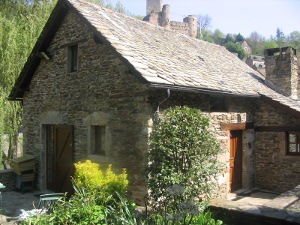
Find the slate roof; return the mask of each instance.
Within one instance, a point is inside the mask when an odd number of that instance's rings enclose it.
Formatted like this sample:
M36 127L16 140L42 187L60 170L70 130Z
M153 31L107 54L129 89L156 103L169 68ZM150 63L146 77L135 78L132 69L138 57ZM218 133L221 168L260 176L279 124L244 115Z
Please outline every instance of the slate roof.
M68 7L80 16L92 29L97 37L113 48L119 56L133 71L143 81L150 87L165 88L188 91L195 91L249 97L264 97L285 106L290 110L300 112L300 106L295 100L277 93L265 85L263 76L251 68L233 54L227 51L224 47L206 42L147 23L136 19L87 2L83 0L60 0L57 7L58 8L65 3ZM16 92L25 81L30 82L26 77L30 76L28 68L33 67L30 63L36 57L34 51L38 52L38 45L42 45L43 41L48 34L47 30L55 25L49 21L33 52L26 64L20 76L10 97L15 100L23 97L23 92ZM49 20L54 20L58 16L53 15Z

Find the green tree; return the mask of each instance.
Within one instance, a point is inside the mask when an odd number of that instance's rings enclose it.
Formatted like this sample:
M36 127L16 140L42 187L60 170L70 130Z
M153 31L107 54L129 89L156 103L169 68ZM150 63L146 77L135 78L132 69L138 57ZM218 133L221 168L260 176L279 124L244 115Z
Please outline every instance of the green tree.
M215 42L212 32L208 30L203 30L202 33L202 40L212 43L216 43Z
M87 0L90 2L94 4L101 5L99 6L104 6L104 0Z
M288 40L291 45L295 48L299 50L300 50L300 32L298 31L293 31L293 33L292 31L288 37Z
M283 32L280 28L277 28L276 33L276 39L277 43L279 46L280 47L284 47L286 44L286 40L285 36Z
M131 15L131 13L127 12L126 11L125 7L118 1L114 7L113 5L110 1L100 0L86 0L88 1L95 4L105 7L109 9L111 9L117 12L124 14Z
M208 118L203 115L200 110L186 107L174 107L166 110L165 114L155 124L150 137L149 150L149 163L146 169L148 177L147 183L150 191L149 200L158 209L164 205L164 201L168 198L169 191L175 192L178 191L182 197L182 201L193 200L203 206L211 196L216 186L216 176L220 173L221 169L216 156L221 152L219 145L215 137L210 131ZM178 190L173 190L177 184Z
M208 29L211 25L211 22L212 18L208 15L207 14L205 15L199 14L197 17L197 21L198 33L197 38L199 39L203 39L203 32Z
M19 102L11 102L7 100L7 98L14 84L15 80L20 73L43 27L56 1L46 0L35 1L30 2L23 0L8 0L0 2L0 83L0 103L2 106L2 112L0 118L0 139L2 140L4 133L8 134L9 144L9 149L7 154L3 155L3 159L8 162L15 156L18 143L18 135L20 130L22 109ZM3 151L1 148L0 150L1 154Z
M253 31L247 39L247 42L250 46L252 50L252 54L257 55L263 55L264 46L265 38L257 32L255 31L254 33Z
M233 35L231 34L227 34L225 40L225 44L227 44L229 42L233 42L234 44L235 40L235 39Z
M124 6L118 1L115 6L114 9L116 11L120 13L126 14L126 11Z
M245 51L244 50L239 43L238 43L229 42L225 44L226 49L231 52L233 53L237 53L239 58L242 59L244 59L246 55Z
M237 42L243 42L245 40L243 36L239 33L236 37L235 40Z
M223 33L218 29L216 29L213 34L214 41L215 43L223 46L225 43L225 34Z
M273 40L266 40L264 43L264 49L278 48L279 46L277 42Z

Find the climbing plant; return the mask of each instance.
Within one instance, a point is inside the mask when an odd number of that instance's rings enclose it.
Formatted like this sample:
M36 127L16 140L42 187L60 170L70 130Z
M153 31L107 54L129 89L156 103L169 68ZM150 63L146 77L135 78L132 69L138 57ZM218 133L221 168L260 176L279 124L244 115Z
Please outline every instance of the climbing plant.
M147 174L147 182L149 190L149 204L160 210L160 207L166 206L165 202L168 201L168 205L173 204L170 200L170 188L174 188L174 185L178 187L175 191L180 191L181 201L193 201L199 205L204 206L212 195L217 183L216 178L223 168L216 157L221 153L221 149L214 135L210 130L209 123L209 119L202 114L200 110L187 107L174 107L166 110L163 116L158 118L154 126L150 137L148 163L146 168Z

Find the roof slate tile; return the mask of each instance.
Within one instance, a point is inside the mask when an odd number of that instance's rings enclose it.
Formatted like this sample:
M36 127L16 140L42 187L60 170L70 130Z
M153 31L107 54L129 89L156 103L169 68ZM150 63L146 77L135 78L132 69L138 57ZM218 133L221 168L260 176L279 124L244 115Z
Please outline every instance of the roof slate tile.
M168 88L178 88L202 91L215 91L222 94L239 95L258 98L262 95L300 112L300 106L297 101L274 91L264 83L264 77L247 65L236 56L225 49L224 47L193 38L177 32L168 30L113 11L82 0L60 0L67 3L67 5L75 10L75 12L82 16L85 20L93 29L96 35L104 39L105 43L110 44L125 62L130 64L141 77L145 79L149 86L161 86L168 85Z

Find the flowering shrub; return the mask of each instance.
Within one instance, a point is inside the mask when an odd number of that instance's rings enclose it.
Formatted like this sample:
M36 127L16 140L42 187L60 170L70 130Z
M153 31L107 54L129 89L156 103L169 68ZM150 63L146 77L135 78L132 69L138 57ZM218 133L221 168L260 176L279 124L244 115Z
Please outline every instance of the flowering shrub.
M79 188L80 187L84 187L90 189L100 186L103 180L103 173L100 169L100 165L96 163L91 162L90 160L86 160L85 162L79 162L74 164L76 169L75 172L73 180Z
M94 163L89 160L84 161L86 162L81 162L75 163L75 169L76 169L73 180L77 187L83 187L87 189L99 189L103 192L109 194L113 194L116 192L120 194L120 195L124 195L126 191L128 186L128 182L126 170L123 169L122 173L118 174L114 173L111 165L108 166L106 170L101 170L99 163Z

